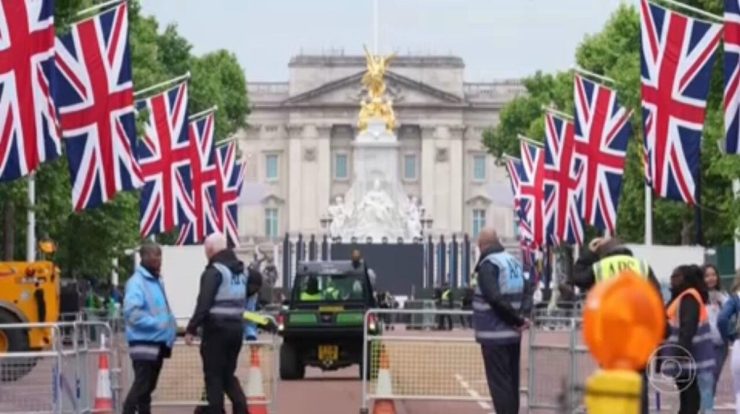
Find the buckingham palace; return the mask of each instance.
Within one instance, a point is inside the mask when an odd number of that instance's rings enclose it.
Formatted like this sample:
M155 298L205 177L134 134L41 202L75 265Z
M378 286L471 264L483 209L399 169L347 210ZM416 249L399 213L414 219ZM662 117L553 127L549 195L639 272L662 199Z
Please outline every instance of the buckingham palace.
M326 216L333 202L347 193L353 182L353 142L358 132L358 113L363 93L362 78L366 63L365 56L325 55L297 55L289 60L289 80L282 82L248 82L248 89L251 111L247 119L248 127L237 135L247 168L239 215L241 241L261 245L274 243L286 235L326 233ZM388 96L392 99L395 112L398 153L395 175L406 194L419 202L429 227L428 234L450 235L467 233L474 237L483 226L493 225L505 239L515 237L512 196L505 170L487 153L482 141L483 131L497 124L501 107L525 90L519 80L498 80L490 82L466 82L464 60L454 56L412 56L396 56L385 76Z

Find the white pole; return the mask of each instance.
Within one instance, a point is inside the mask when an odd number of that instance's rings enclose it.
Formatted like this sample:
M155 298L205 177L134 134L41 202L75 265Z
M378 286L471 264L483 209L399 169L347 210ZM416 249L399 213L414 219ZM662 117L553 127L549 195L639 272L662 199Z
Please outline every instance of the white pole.
M645 191L645 217L644 240L644 244L650 246L653 244L653 231L652 227L653 222L652 207L652 188L648 185L646 183L644 187Z
M112 262L113 267L111 275L111 282L112 286L116 287L119 286L119 276L117 271L119 260L118 262L118 258L114 258L113 257Z
M374 40L373 49L374 49L373 53L376 55L378 54L379 34L379 0L373 0L374 7L373 16L373 32Z
M36 257L36 241L35 226L36 228L35 219L35 172L31 172L28 177L27 193L28 197L27 226L27 248L26 259L29 263L35 261Z
M740 268L740 228L736 229L734 247L735 245L735 269ZM736 198L740 198L740 179L734 179L733 182L733 191Z

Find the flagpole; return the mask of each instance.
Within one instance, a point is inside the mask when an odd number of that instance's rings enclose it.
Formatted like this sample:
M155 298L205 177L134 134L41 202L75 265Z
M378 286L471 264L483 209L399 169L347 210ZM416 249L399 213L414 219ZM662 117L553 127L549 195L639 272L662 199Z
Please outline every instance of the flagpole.
M90 12L99 10L115 4L123 2L127 0L111 0L106 2L92 6L82 10L78 11L76 15L79 16L86 14Z
M554 115L570 120L574 119L573 115L562 112L554 108L545 106L543 104L542 109Z
M219 106L215 105L205 110L189 116L189 121L193 121L198 119L218 110L218 107Z
M379 0L373 0L373 33L374 39L373 37L374 45L373 43L374 54L376 55L378 54L379 38Z
M543 147L543 143L537 141L520 134L517 135L519 136L517 136L519 140L526 142L539 147Z
M645 207L644 205L645 213L644 211L645 216L644 220L645 224L644 231L644 244L650 246L653 244L653 233L652 226L653 228L652 203L652 190L651 186L645 183L644 187L645 195Z
M735 255L735 267L740 269L740 227L736 228L734 243L735 249L734 247L735 252L734 257ZM740 199L740 178L733 180L733 191L735 199Z
M166 81L161 82L138 91L134 92L134 98L137 98L147 93L152 91L169 85L178 83L182 81L187 80L191 77L191 73L189 71L185 74Z
M713 20L717 23L723 23L723 19L722 17L695 7L679 2L675 0L660 0L663 2L674 6L686 10L693 12Z
M576 65L573 68L574 71L583 75L587 76L592 77L601 81L613 84L614 84L618 83L614 79L606 76L597 74L593 72L587 70Z
M701 205L701 191L702 175L701 160L699 157L699 164L698 173L696 178L695 193L694 218L695 234L695 241L696 245L704 246L703 227Z
M36 237L35 230L36 226L35 221L35 171L33 171L28 175L27 184L28 210L27 211L27 230L26 253L26 261L31 262L35 261L36 255Z

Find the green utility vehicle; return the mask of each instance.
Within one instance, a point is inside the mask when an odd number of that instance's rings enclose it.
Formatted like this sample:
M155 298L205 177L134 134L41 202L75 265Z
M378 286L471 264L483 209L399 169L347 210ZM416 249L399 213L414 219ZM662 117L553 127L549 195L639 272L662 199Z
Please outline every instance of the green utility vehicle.
M360 364L360 377L362 373L364 316L367 310L376 307L375 297L372 284L362 263L355 267L351 261L327 261L323 262L299 262L291 295L287 302L287 308L280 313L277 319L279 333L284 338L280 351L280 375L282 380L304 379L306 366L318 367L324 371L332 371L355 364ZM371 314L368 323L368 334L377 335L382 332L380 321Z

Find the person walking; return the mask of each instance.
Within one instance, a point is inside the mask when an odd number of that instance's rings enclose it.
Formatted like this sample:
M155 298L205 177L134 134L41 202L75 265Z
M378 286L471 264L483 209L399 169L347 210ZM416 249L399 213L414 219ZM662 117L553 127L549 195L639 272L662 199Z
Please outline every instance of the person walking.
M494 229L486 228L480 232L478 242L482 257L476 267L478 280L473 299L473 322L476 340L481 346L488 387L497 414L518 414L520 403L519 391L520 377L521 333L530 326L529 320L524 317L531 309L531 298L529 294L528 282L524 277L520 263L504 249Z
M718 316L724 304L729 298L729 294L722 288L717 269L713 264L707 264L702 267L703 275L703 280L708 292L708 300L706 304L713 345L713 354L715 363L713 372L704 375L698 378L698 384L701 396L701 408L705 414L711 414L713 411L717 385L727 356L728 348L727 343L721 334L718 328Z
M156 243L147 242L140 247L139 252L141 261L126 284L123 311L125 323L125 331L134 373L134 380L123 405L123 414L151 414L151 394L156 388L163 364L163 360L170 357L176 336L176 323L169 306L160 274L162 256L160 247Z
M740 268L738 268L732 286L730 290L728 299L723 305L717 320L717 326L719 331L727 342L732 344L731 349L731 371L733 379L733 385L735 397L735 406L736 414L740 414L740 341L738 341L738 327L740 320Z
M616 238L595 238L589 244L587 249L582 249L580 257L575 261L572 283L586 293L595 285L616 277L623 271L628 269L647 279L656 290L659 296L662 297L661 286L649 264L645 260L634 257L631 251ZM646 371L642 369L642 380L641 414L649 414L648 381Z
M702 269L695 265L683 265L676 268L671 275L671 290L672 298L667 309L667 315L669 322L669 337L662 348L664 352L660 355L667 360L674 357L677 361L685 360L689 363L664 367L661 372L670 376L674 376L676 385L680 393L680 403L679 414L697 414L701 408L701 397L699 389L699 379L707 374L711 375L714 366L713 349L707 310L705 304L708 295L704 285ZM673 372L672 368L677 368L677 372Z
M223 234L215 233L207 237L204 244L208 264L201 276L200 289L195 309L186 329L185 341L187 345L192 345L199 328L202 329L200 349L205 380L206 397L210 414L221 414L224 410L224 392L228 396L236 413L247 413L247 402L242 388L235 374L238 357L240 353L245 332L244 312L250 294L247 288L247 276L244 264L227 245L227 240Z

